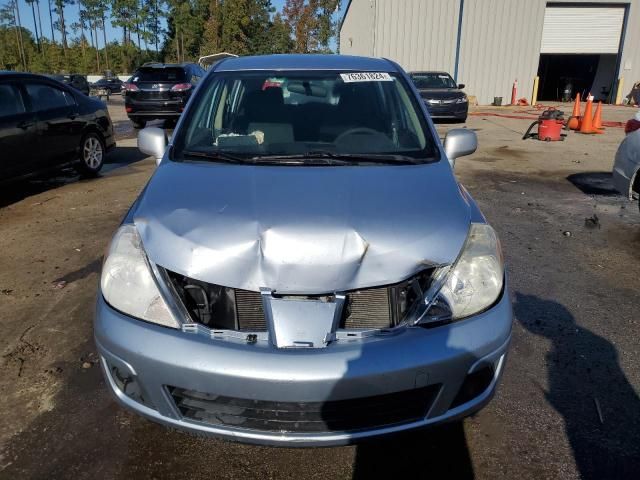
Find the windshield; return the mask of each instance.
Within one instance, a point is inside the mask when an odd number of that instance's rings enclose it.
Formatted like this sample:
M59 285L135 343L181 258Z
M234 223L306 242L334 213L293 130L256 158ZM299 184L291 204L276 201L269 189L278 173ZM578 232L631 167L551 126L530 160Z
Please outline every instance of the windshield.
M450 75L446 73L413 73L409 75L418 89L427 89L432 88L436 89L441 88L457 88L457 85Z
M250 159L275 163L313 163L312 159L323 158L325 165L340 160L350 163L369 161L377 163L421 163L437 159L438 153L433 139L415 99L401 78L389 73L361 73L328 71L298 72L245 72L214 73L200 90L175 139L173 160L240 161Z
M137 70L132 79L133 82L184 82L186 78L184 69L177 67L148 67L146 68L141 68Z

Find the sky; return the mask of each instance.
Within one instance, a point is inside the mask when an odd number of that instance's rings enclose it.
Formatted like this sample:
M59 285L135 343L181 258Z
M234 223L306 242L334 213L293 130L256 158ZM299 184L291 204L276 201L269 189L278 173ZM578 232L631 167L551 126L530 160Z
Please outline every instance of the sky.
M22 25L35 33L34 26L33 15L30 6L23 0L18 0ZM43 30L42 35L51 39L51 29L48 12L48 0L40 0L40 8L42 27ZM71 5L65 8L65 19L68 26L78 21L78 9L77 5ZM122 29L112 27L110 21L107 19L107 38L109 42L116 40L120 40L122 36ZM280 12L286 0L272 0L272 5ZM339 15L340 19L344 13L348 0L342 0ZM56 31L56 38L60 41L60 34ZM70 37L76 36L69 30ZM333 41L331 47L335 49L335 44ZM100 34L100 43L102 46L102 37ZM36 11L36 19L37 17L37 9ZM54 14L54 22L56 18Z

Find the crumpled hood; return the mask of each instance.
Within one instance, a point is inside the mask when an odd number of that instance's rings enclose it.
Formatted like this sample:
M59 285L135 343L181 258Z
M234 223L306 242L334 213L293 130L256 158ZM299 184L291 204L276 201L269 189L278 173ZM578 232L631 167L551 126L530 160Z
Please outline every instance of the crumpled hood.
M162 162L140 198L133 216L149 258L162 267L196 279L225 286L256 291L263 287L284 293L327 293L399 282L429 266L452 263L458 255L467 235L470 221L470 208L461 195L451 170L445 160L432 164L409 166L346 166L324 167L231 165L227 164Z

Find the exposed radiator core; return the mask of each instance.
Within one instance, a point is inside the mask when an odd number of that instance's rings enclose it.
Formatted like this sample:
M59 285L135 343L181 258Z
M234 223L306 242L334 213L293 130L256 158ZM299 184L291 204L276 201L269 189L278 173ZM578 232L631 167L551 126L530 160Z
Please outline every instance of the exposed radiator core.
M267 329L262 302L261 293L236 289L235 291L236 311L239 331L263 331Z
M346 311L343 316L344 322L341 328L354 329L366 329L387 328L392 326L392 320L389 296L389 290L386 288L374 288L350 292L347 296L347 300L345 306Z
M193 279L172 272L166 271L178 295L194 321L215 329L232 329L248 332L266 331L267 327L262 302L261 293L216 285ZM408 309L420 299L430 280L431 271L424 271L405 281L397 284L351 291L347 292L339 328L346 329L379 329L393 327L401 321Z

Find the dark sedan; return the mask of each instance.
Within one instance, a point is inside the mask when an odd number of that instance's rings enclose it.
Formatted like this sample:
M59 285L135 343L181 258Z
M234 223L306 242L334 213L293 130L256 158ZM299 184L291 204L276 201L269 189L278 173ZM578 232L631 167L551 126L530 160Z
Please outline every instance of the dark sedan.
M91 85L92 89L93 88L99 89L98 88L107 90L111 94L117 93L121 93L122 87L124 82L116 77L114 78L104 78L100 79Z
M49 78L73 87L81 92L86 95L89 95L90 91L90 87L85 76L77 74L71 74L69 75L48 75Z
M466 95L462 90L465 86L464 84L457 85L451 76L445 72L430 71L428 72L412 72L409 74L425 103L430 114L433 119L442 119L455 120L463 122L466 121L468 113L468 99Z
M94 175L101 169L107 152L116 145L112 123L104 103L84 95L74 88L44 76L24 73L0 72L0 183L33 175L73 163L83 174Z

